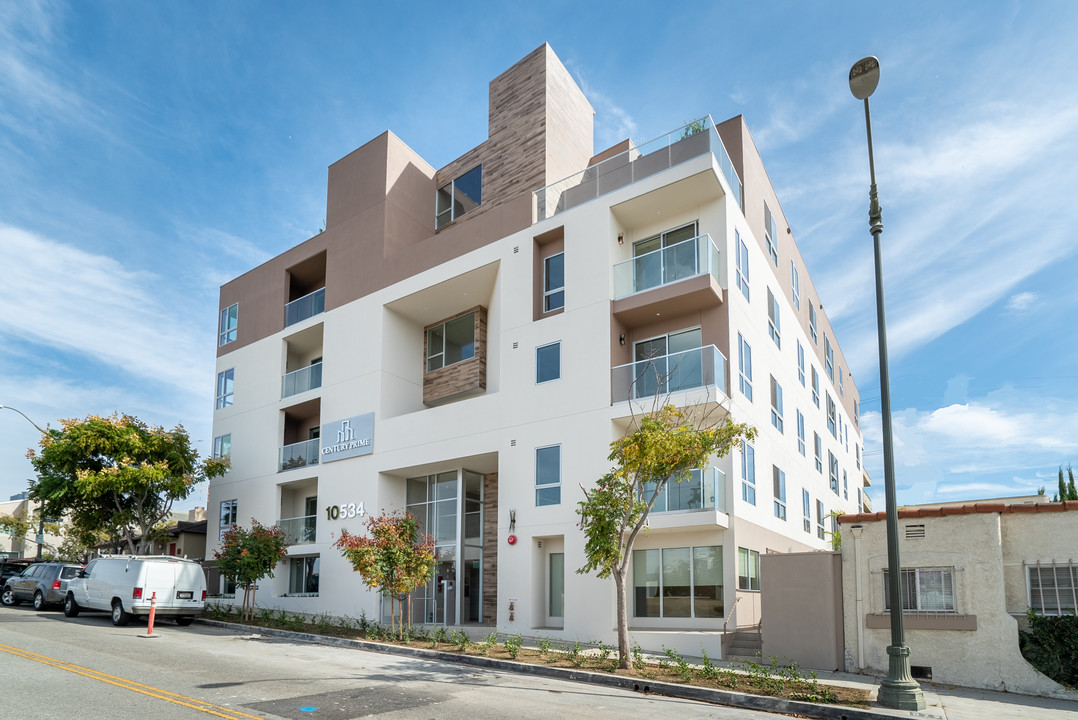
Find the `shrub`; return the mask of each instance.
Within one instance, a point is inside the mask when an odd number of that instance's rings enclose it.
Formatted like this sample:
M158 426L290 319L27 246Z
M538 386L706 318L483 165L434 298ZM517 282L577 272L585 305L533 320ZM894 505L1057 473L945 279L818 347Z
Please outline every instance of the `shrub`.
M1078 686L1078 615L1048 616L1038 615L1031 609L1028 615L1029 629L1020 633L1019 643L1022 654L1036 669L1062 685L1072 688Z

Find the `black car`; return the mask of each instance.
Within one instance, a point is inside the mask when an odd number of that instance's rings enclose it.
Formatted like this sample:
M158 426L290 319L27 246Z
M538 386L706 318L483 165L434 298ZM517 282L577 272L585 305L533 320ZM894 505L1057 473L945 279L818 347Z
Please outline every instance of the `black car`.
M9 578L20 575L29 567L33 564L43 561L32 558L6 558L0 560L0 587L1 589Z

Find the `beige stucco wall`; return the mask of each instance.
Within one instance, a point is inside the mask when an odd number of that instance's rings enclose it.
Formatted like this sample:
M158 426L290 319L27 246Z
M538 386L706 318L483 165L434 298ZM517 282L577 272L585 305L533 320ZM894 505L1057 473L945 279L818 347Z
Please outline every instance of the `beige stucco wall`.
M824 670L840 670L843 666L843 640L841 554L834 551L764 555L761 559L761 593L763 617L761 626L763 655L792 659L805 668Z

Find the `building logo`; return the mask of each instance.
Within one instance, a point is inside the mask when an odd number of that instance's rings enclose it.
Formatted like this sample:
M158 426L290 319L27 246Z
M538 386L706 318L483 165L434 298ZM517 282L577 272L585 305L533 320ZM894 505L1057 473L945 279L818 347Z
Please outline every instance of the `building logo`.
M322 425L321 430L321 437L328 440L336 434L336 444L324 444L321 449L321 462L325 463L348 458L371 454L373 450L373 438L374 412Z

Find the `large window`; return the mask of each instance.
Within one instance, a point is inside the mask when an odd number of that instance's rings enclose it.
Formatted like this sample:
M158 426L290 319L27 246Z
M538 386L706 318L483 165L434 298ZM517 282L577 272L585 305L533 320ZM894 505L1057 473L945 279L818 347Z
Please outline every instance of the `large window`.
M769 287L767 290L767 310L768 308L769 335L777 347L781 348L781 340L780 333L781 331L779 306L775 297Z
M738 588L741 590L760 590L760 557L759 552L745 548L738 547Z
M772 424L780 433L784 433L783 412L783 394L781 386L772 375L770 381L771 409L771 420Z
M752 401L752 361L751 348L739 332L738 337L739 388L749 401Z
M700 270L696 244L690 241L697 237L697 223L694 222L633 243L633 256L634 290L639 291L656 287L696 275Z
M743 294L746 300L750 300L749 277L749 259L747 246L740 237L739 233L735 229L735 246L734 250L736 259L736 284Z
M238 303L234 304L221 310L219 326L219 346L225 345L236 340L237 336L238 314Z
M482 204L482 166L479 165L439 188L436 192L436 230L457 219L467 212Z
M903 568L901 572L902 584L901 592L903 612L918 613L956 613L953 568ZM884 569L884 592L885 610L891 610L891 596L889 570Z
M1078 614L1078 564L1060 564L1047 566L1037 565L1026 566L1029 592L1029 607L1037 613L1044 615Z
M745 502L755 505L756 501L755 472L755 454L753 446L743 441L741 460L742 498Z
M237 499L232 499L220 502L219 523L219 540L223 539L224 534L230 529L232 525L237 524Z
M765 201L764 206L764 219L765 241L767 251L774 265L778 268L777 245L776 229L774 219L769 207Z
M723 618L723 595L722 546L707 546L640 550L633 552L634 617L664 618Z
M474 311L427 329L427 373L472 358L475 354L475 313Z
M536 506L554 505L561 504L561 471L560 444L536 449L535 456L535 472Z
M319 590L319 571L320 561L318 556L311 556L307 557L294 557L289 559L290 571L289 594L317 594Z
M782 520L786 520L786 480L785 473L776 466L773 466L774 516Z
M544 282L544 290L543 311L548 312L564 307L564 253L557 253L544 259L543 264Z
M543 383L560 378L560 342L556 342L536 348L536 383Z
M216 400L216 409L221 409L233 405L234 385L234 369L229 369L218 373L217 379Z

